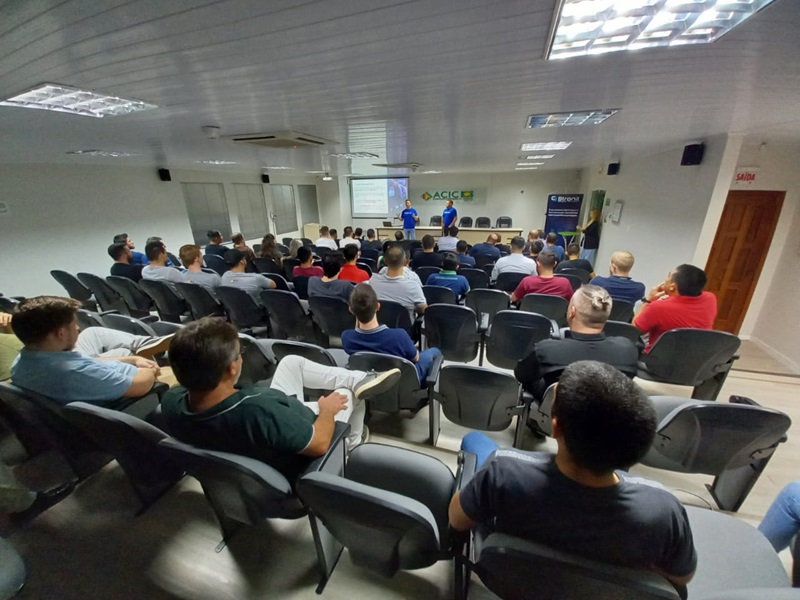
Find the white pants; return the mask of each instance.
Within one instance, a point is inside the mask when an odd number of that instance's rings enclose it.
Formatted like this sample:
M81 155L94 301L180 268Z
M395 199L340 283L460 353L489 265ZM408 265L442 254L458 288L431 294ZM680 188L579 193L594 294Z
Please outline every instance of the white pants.
M91 327L81 331L74 349L85 356L123 357L135 354L138 348L149 342L154 338L147 336L138 336L125 332L102 327Z
M335 415L335 421L348 422L351 426L351 433L346 440L349 449L361 443L366 407L365 403L354 398L352 390L368 373L337 367L326 366L295 355L291 355L283 358L278 365L270 386L289 396L294 396L318 415L319 411L318 402L304 402L304 387L315 389L332 389L348 398L346 408Z

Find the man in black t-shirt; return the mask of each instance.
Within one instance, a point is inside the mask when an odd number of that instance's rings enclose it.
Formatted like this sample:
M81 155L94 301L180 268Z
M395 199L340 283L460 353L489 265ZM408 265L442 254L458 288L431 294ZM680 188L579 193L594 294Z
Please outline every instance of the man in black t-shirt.
M108 247L108 255L115 261L110 270L112 276L126 277L135 282L139 282L142 278L142 270L145 265L136 265L132 264L132 253L129 247L126 243L115 243Z
M572 243L567 248L567 260L559 262L555 269L555 273L560 273L567 269L578 269L586 271L589 274L590 278L595 276L593 269L593 265L586 259L580 258L581 250L580 245Z
M436 242L434 237L430 235L425 235L422 239L422 251L416 251L412 257L411 268L416 271L420 267L426 266L438 267L442 267L442 256L434 251Z

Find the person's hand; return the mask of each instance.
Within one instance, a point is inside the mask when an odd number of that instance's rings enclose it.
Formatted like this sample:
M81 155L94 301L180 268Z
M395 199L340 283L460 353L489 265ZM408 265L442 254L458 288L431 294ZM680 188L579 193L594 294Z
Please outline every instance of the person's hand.
M665 283L662 283L657 286L653 287L649 292L646 299L650 302L661 299L662 297L666 296L666 292L664 291Z
M0 327L6 327L10 324L12 319L12 315L8 313L0 313Z
M132 364L138 368L147 369L151 369L155 371L156 375L160 374L160 368L155 361L146 359L142 357L134 356L132 359Z
M320 397L318 404L321 413L324 412L328 412L334 415L345 409L347 406L347 396L338 392L334 392L327 396Z

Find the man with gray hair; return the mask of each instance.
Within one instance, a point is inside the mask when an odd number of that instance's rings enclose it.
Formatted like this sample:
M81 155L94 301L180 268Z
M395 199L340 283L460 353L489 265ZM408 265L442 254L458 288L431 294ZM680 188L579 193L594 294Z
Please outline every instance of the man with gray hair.
M491 281L495 282L500 274L505 272L514 273L521 273L525 275L537 275L536 262L522 254L525 249L525 239L520 236L516 236L511 239L510 246L510 255L499 258L496 262L491 275Z
M606 337L603 329L611 311L612 301L606 289L592 285L585 285L578 289L571 298L567 311L568 330L564 332L564 338L544 340L536 344L533 352L517 364L514 374L525 390L540 399L548 386L556 382L565 368L574 362L585 360L593 360L609 364L632 378L636 375L639 351L632 341L622 337Z

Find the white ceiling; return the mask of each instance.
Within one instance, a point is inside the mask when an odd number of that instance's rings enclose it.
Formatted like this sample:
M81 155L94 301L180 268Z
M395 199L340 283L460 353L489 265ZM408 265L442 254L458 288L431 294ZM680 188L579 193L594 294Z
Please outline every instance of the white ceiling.
M511 172L520 157L520 143L572 139L575 143L541 168L581 168L673 148L726 132L741 132L758 141L800 142L800 0L779 0L713 44L648 50L547 62L543 58L556 0L169 0L33 0L0 4L0 97L9 97L43 82L54 82L152 102L160 108L137 114L99 119L0 106L0 162L103 164L258 171L268 164L295 167L285 173L303 175L308 170L329 170L332 175L386 173L370 163L413 161L442 172ZM271 150L243 147L224 140L207 140L201 130L204 125L218 125L223 135L290 129L339 142L321 149ZM599 126L528 130L523 127L530 113L621 107L622 111ZM66 155L66 151L91 148L140 154L120 159ZM329 156L340 151L373 151L380 159L349 161ZM228 160L240 163L222 168L196 165L198 160Z

